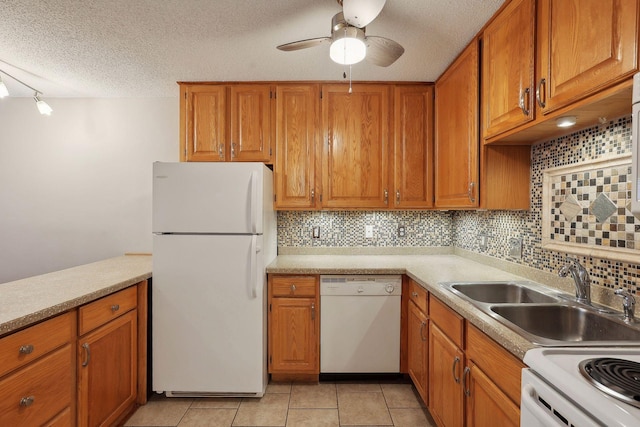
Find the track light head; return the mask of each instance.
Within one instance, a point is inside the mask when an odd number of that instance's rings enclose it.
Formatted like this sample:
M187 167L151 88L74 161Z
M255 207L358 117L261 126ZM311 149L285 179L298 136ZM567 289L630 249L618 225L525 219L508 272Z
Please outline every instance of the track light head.
M36 105L40 113L40 114L50 116L53 110L52 109L46 102L41 100L38 95L38 92L35 92L34 97L35 102L36 100Z

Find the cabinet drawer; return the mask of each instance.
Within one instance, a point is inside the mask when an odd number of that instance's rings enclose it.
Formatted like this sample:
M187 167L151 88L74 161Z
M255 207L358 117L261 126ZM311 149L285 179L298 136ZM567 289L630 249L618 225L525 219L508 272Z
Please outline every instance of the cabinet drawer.
M0 381L0 426L39 426L50 420L67 408L71 406L74 387L72 371L74 367L72 357L73 349L70 343L24 367Z
M60 346L71 341L75 334L75 311L63 314L0 339L0 377L15 369L24 365L38 358Z
M497 343L474 326L467 324L467 347L466 352L467 358L471 360L481 368L502 391L518 405L520 405L521 385L521 371L525 366L522 362Z
M458 347L463 348L464 346L464 318L459 315L445 304L436 298L433 297L429 299L429 310L430 318Z
M316 296L316 286L317 282L315 276L274 276L271 283L272 289L272 295L275 297L312 297Z
M82 335L135 308L137 304L137 286L130 287L80 307L79 312L79 326L78 335Z
M410 280L409 285L409 297L424 314L428 314L428 292L423 288L419 284L412 280Z

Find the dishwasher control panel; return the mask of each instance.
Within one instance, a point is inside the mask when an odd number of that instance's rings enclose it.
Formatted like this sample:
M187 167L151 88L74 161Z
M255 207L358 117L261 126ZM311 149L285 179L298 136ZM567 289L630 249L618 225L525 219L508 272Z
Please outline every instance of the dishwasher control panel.
M320 275L320 295L364 295L394 296L402 294L402 279L401 275Z

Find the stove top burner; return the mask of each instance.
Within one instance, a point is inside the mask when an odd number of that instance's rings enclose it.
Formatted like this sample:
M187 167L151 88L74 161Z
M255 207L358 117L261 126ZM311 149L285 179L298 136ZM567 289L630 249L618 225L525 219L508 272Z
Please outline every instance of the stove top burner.
M640 409L640 363L622 359L604 357L602 358L594 358L581 361L579 365L579 370L584 377L597 388L613 397Z

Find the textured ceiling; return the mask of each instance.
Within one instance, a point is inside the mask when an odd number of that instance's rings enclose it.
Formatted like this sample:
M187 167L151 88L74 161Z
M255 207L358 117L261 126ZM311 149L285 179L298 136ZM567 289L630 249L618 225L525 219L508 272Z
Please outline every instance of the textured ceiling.
M345 68L329 60L328 45L292 52L283 52L276 49L277 45L301 39L330 36L331 17L342 9L334 0L21 0L2 0L0 19L0 68L43 92L45 97L161 97L178 95L177 81L322 80L341 80ZM364 62L353 65L353 80L406 81L434 81L499 7L504 0L387 0L386 6L376 20L367 27L367 34L390 38L402 44L406 53L388 68L378 67ZM13 96L32 96L31 91L26 90L9 78L2 76Z

